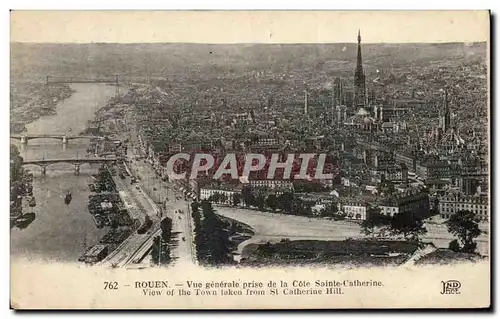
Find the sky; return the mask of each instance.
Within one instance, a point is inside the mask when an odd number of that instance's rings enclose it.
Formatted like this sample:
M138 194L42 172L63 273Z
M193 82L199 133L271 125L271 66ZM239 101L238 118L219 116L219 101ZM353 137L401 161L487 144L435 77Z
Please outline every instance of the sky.
M111 43L158 43L179 42L202 43L343 43L356 42L357 31L361 29L363 43L474 42L489 41L489 13L485 11L11 11L11 42L58 43L74 42L79 43L104 42Z

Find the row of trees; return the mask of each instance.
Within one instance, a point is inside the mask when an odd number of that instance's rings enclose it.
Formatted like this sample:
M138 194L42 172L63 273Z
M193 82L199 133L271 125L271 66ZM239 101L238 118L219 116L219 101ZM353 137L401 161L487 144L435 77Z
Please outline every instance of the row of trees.
M299 198L296 193L290 192L285 192L279 195L273 193L269 193L266 189L259 189L256 191L249 187L244 187L241 193L234 193L230 199L225 193L214 192L207 200L214 203L227 203L229 201L234 207L242 204L248 207L253 207L263 211L269 210L273 213L279 211L288 214L311 217L314 213L312 209L314 203L309 201L305 201ZM342 220L347 218L352 219L361 219L361 214L345 213L339 211L338 206L336 202L330 202L316 214L322 217L329 217L335 220Z
M401 236L406 240L414 240L419 241L421 236L425 235L427 232L423 218L417 217L411 213L398 213L391 216L382 214L380 208L376 206L372 206L367 208L367 214L366 218L361 225L361 232L366 235L383 237L388 236ZM280 195L272 194L268 194L264 191L260 191L254 192L250 187L244 187L241 194L235 193L232 199L232 204L236 206L242 203L247 207L255 207L262 211L269 210L273 212L279 211L290 214L296 215L309 216L313 215L312 208L312 203L306 202L298 198L296 194L290 192L286 192ZM478 224L477 218L473 212L467 211L460 211L450 217L446 224L449 233L459 238L450 243L450 249L461 252L472 253L476 251L477 244L473 241L481 234ZM321 217L329 217L335 220L350 219L362 219L361 214L348 214L338 210L338 204L334 202L328 204L318 212ZM228 199L225 194L214 194L210 199L211 201L225 203ZM390 192L390 189L386 189L385 192Z
M170 254L170 244L172 233L172 220L166 216L160 223L161 231L161 235L156 237L154 241L151 253L152 260L154 264L164 265L169 263L171 259Z
M359 213L355 214L351 212L347 213L338 210L338 204L335 202L331 202L327 204L326 204L324 208L323 208L319 211L319 215L322 217L327 217L331 218L335 220L343 220L347 218L350 219L361 219L362 215Z
M381 209L376 206L372 206L367 209L367 214L366 218L361 225L361 232L366 235L379 236L386 236L390 235L394 236L398 236L402 235L406 240L414 240L418 241L420 236L426 234L427 232L423 219L416 217L410 212L402 212L395 214L392 216L381 213Z
M272 212L280 211L288 214L306 216L312 216L313 214L312 209L313 203L302 200L295 194L291 192L285 192L279 195L273 194L267 194L267 192L260 190L255 192L249 187L243 187L241 195L241 202L247 207L255 207L262 211L269 210Z
M206 265L216 266L230 263L233 260L231 254L229 235L227 229L229 225L217 215L216 215L211 203L204 199L201 203L195 202L191 204L193 221L194 221L195 243L199 262Z
M23 160L18 149L15 145L11 144L10 147L10 179L11 183L12 183L21 179L23 172L22 168Z
M370 207L367 211L367 218L361 223L361 232L366 235L379 236L397 236L402 235L407 240L414 240L419 241L421 236L426 234L427 230L423 219L416 217L410 213L397 213L392 216L386 215L381 213L379 207ZM476 253L477 244L475 240L482 232L479 227L478 217L472 212L467 210L463 210L455 213L447 220L445 224L449 233L452 234L458 238L449 243L449 248L455 252Z
M95 186L96 188L96 192L100 193L101 192L116 192L116 186L114 181L109 171L108 170L106 165L102 165L99 169L96 178Z
M229 200L228 196L224 193L218 192L213 193L208 199L208 201L216 203L224 203L228 201ZM239 203L239 201L238 201L236 205L240 204ZM232 197L233 201L234 201L234 196ZM236 194L234 195L238 195L240 194Z

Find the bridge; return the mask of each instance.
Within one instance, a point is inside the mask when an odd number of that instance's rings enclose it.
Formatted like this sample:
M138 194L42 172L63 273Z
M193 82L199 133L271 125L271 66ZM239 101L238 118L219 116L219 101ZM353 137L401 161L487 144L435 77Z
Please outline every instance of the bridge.
M10 138L19 140L24 145L28 145L28 140L33 139L57 139L61 140L63 144L67 144L69 140L78 139L97 139L101 140L105 138L104 137L88 135L75 135L55 134L14 134L9 136Z
M105 77L87 78L82 77L64 76L56 76L46 75L46 84L48 85L52 84L73 83L106 83L119 85L119 76L115 75L111 77L103 78Z
M46 84L47 88L52 84L59 84L82 83L97 83L114 84L116 87L115 96L118 97L120 93L119 76L115 75L108 77L85 77L63 76L56 76L46 75Z
M42 175L46 175L46 167L52 164L63 163L67 163L75 165L75 174L79 175L80 171L80 166L84 164L92 164L113 163L124 159L121 157L116 157L112 158L100 157L99 158L93 157L87 158L64 158L52 159L30 160L24 161L21 165L36 165L42 167Z

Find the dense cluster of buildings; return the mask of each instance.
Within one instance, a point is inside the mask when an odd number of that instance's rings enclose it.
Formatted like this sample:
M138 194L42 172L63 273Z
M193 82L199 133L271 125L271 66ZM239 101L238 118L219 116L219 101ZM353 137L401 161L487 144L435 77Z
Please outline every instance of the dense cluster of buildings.
M309 192L308 196L318 195L316 205L322 205L330 200L338 203L338 208L354 219L365 219L368 207L376 204L384 214L409 213L421 216L439 214L444 218L461 209L470 209L485 221L488 217L488 143L485 131L487 99L486 80L482 63L474 61L453 72L463 72L457 77L447 68L412 70L398 77L392 74L384 79L380 73L370 81L363 67L360 32L358 35L357 57L352 84L344 78L334 78L329 88L305 88L292 94L283 101L279 92L269 93L264 90L253 99L219 98L207 88L207 94L197 94L195 100L176 104L172 95L160 88L137 88L127 96L136 107L136 119L140 143L159 174L168 179L165 166L171 155L181 152L209 152L213 154L275 152L327 154L335 158L335 178L326 182L322 180L320 189ZM209 198L216 193L224 194L225 203L231 204L234 193L241 192L243 181L231 181L214 186L213 180L209 178L186 184L199 199ZM270 180L263 178L250 178L243 183L253 188L276 192L295 191L295 180ZM470 104L477 109L477 114L466 124L459 120L471 109ZM310 184L317 184L318 180L311 180Z

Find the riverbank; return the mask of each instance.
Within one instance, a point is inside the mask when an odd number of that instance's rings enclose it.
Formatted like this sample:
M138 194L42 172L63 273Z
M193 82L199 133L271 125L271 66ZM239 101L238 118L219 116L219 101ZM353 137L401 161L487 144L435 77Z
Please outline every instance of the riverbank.
M120 86L120 95L112 97L105 103L105 105L99 108L94 112L92 120L88 121L87 126L80 134L87 134L103 136L104 135L117 138L123 140L121 137L122 133L128 131L126 123L124 119L127 108L131 107L126 101L125 97L128 92L128 88L125 86Z
M74 166L67 163L58 163L47 166L46 175L42 175L41 170L38 166L24 166L34 174L33 189L33 195L36 199L36 207L28 211L33 211L36 215L36 219L27 227L21 230L16 227L11 229L11 259L26 258L32 260L43 260L49 262L63 262L76 263L78 259L86 248L98 244L100 239L109 231L106 227L100 229L96 227L95 222L88 210L89 183L99 166L86 164L81 166L79 175L74 175ZM58 102L55 109L57 114L49 116L43 116L26 125L27 133L37 135L66 134L70 132L77 134L85 129L88 121L92 120L95 112L115 96L115 87L96 83L77 83L69 85L74 92L70 97ZM61 145L61 141L50 139L34 139L20 149L24 161L55 158L73 158L85 154L90 145L88 139L78 139L72 140L66 145ZM66 205L65 196L69 192L73 195L70 203Z
M18 225L20 220L22 225L26 224L24 220L26 216L26 210L23 206L32 207L36 204L35 199L33 196L33 175L22 167L23 159L20 155L18 148L14 145L11 144L10 149L10 214L11 228ZM26 220L33 220L32 215L27 215L30 217Z
M58 104L62 101L72 96L75 91L65 84L61 84L48 86L42 83L28 83L18 82L16 83L11 83L11 90L10 95L11 99L10 106L10 112L11 122L10 129L11 133L21 133L27 130L25 125L30 123L44 116L55 115Z

